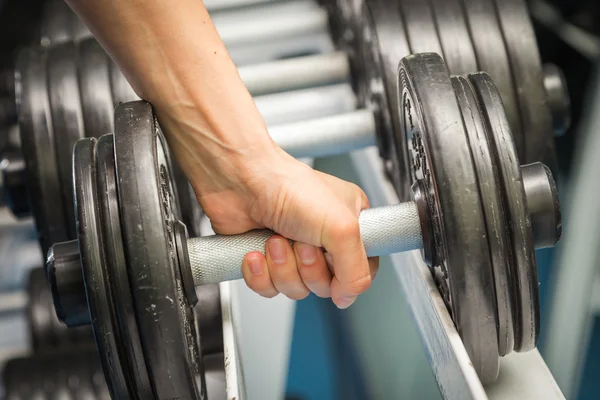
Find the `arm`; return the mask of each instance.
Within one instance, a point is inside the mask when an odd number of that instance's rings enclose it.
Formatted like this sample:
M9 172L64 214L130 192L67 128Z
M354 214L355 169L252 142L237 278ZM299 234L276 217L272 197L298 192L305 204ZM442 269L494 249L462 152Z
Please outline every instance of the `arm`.
M271 297L281 292L293 299L304 298L311 290L321 297L331 297L339 307L346 308L369 286L378 264L378 260L367 260L359 234L358 213L369 205L364 193L354 185L315 171L289 156L276 146L270 138L265 125L216 31L202 2L198 0L153 0L67 0L119 66L139 96L153 104L169 144L191 183L199 201L219 234L241 233L255 228L266 227L297 242L293 246L276 235L267 242L266 258L259 253L247 254L242 267L246 283L262 296ZM326 258L318 247L327 248Z

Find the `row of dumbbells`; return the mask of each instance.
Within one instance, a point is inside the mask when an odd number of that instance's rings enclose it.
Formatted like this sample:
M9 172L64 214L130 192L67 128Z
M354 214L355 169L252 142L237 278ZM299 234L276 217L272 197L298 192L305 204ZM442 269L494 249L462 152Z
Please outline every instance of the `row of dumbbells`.
M270 134L283 149L298 157L315 157L342 153L377 144L401 200L410 198L414 190L416 202L393 210L375 210L376 220L362 218L361 223L388 224L391 229L373 239L374 255L422 247L479 375L485 382L496 379L498 358L514 349L525 350L534 347L538 329L533 248L555 244L560 223L551 176L540 165L515 170L516 157L523 162L544 161L554 167L552 116L558 131L565 130L568 103L559 73L543 73L524 3L486 0L435 2L366 0L358 5L342 2L324 4L328 13L308 3L284 3L276 6L307 8L323 28L328 14L338 51L239 67L240 73L268 124ZM114 174L109 165L128 162L119 158L119 115L113 117L113 106L136 96L93 38L23 50L17 64L17 91L22 152L25 162L5 164L7 172L17 172L21 179L5 178L7 194L24 193L9 182L27 182L31 207L12 200L14 209L33 211L44 250L56 242L78 239L75 221L82 225L80 210L103 192L97 187L83 187L77 176L99 163L107 174ZM131 293L96 293L86 285L65 287L65 276L76 277L79 267L79 252L94 250L105 257L116 254L97 243L72 242L54 248L50 275L61 318L71 325L89 321L89 312L100 328L117 332L113 350L123 358L119 371L104 369L112 395L141 392L189 398L203 390L189 378L192 364L178 365L180 385L162 384L168 360L143 352L146 343L131 345L132 335L122 330L110 315L100 314L106 302L114 307L114 314L130 313L125 304L145 301L134 287ZM249 250L261 250L266 233L257 234L249 247L239 247L232 238L213 237L203 248L200 240L187 239L186 233L177 227L175 237L156 237L158 246L171 239L179 251L173 272L149 271L151 276L184 282L183 294L153 282L159 294L185 299L190 307L196 303L195 285L239 278L239 255ZM446 99L438 98L440 90L412 68L402 81L396 70L401 57L424 50L444 55L448 67L432 55L413 57L408 62L437 69L441 82L450 84ZM189 231L197 235L197 215L188 186L173 170L173 190L182 201L175 205L170 221L183 220ZM451 236L466 238L482 223L491 238L502 223L512 227L518 215L530 234L503 231L504 242L481 244L476 253ZM505 132L511 131L517 145L508 172L504 169L507 158L489 149L498 117L506 115ZM466 159L475 158L475 145L487 148L488 159L471 163L470 169L456 172L447 155L437 154L436 141L443 142ZM473 177L475 199L441 202L452 194L438 193L440 181L459 186L466 177ZM438 125L430 123L435 106L450 110L446 121L461 127L448 142L439 138ZM110 262L106 260L84 267L84 273L102 280L118 271L106 271ZM129 346L152 365L152 371L130 371L132 354L122 354ZM489 69L496 85L476 77L450 80L448 69L456 75ZM157 327L145 322L149 316L136 314L143 343ZM459 205L481 210L468 224L460 225ZM165 313L173 315L170 323L189 330L186 318L165 304ZM102 204L115 204L125 225L131 223L125 206L112 197ZM499 95L484 103L484 92L477 82L497 87ZM135 145L162 146L157 138L146 132ZM75 149L75 167L70 162L74 144L83 137L102 137L97 141L82 141ZM504 182L501 188L483 194L487 180ZM475 143L471 133L487 131L491 136L483 143ZM236 27L245 49L252 31ZM151 243L125 243L135 255ZM526 260L516 260L511 248L526 248ZM219 32L233 51L236 36ZM282 24L286 28L303 17L299 11ZM507 188L509 173L525 186ZM530 205L526 212L505 206L511 202ZM143 105L128 105L143 116L151 112ZM473 307L473 291L482 295L479 311ZM105 159L89 158L88 150L95 147ZM516 39L508 22L523 24ZM411 89L426 100L407 101ZM480 117L469 126L466 110ZM491 203L504 212L492 219ZM157 177L148 175L134 178L156 183ZM477 42L484 35L497 46ZM73 190L82 200L73 208ZM127 272L149 265L132 266L127 259ZM483 264L489 267L485 273L474 271ZM158 193L148 193L148 199L158 199ZM114 130L115 138L100 136ZM445 162L449 173L441 177ZM116 152L110 160L114 139ZM145 160L155 166L161 161Z

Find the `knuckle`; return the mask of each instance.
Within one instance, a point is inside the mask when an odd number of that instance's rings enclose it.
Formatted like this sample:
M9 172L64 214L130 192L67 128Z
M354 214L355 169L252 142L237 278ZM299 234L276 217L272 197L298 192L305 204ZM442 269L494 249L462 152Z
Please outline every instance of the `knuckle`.
M342 241L348 238L356 237L360 236L360 228L359 223L357 218L346 218L342 221L339 221L332 229L332 233L336 240Z
M369 274L355 280L351 282L346 285L347 289L352 295L357 296L363 293L370 288L372 282L372 278L370 274Z

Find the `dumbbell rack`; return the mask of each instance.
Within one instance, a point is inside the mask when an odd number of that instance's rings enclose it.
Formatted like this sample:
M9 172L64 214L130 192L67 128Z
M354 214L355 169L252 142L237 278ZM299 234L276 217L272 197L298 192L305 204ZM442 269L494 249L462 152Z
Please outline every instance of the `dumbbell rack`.
M522 355L516 355L506 359L503 363L509 366L502 369L512 378L499 381L491 387L483 388L469 362L466 352L440 297L428 271L418 267L423 264L412 256L400 256L391 258L396 270L401 272L398 276L407 293L437 379L442 389L442 395L447 398L484 398L488 395L495 398L525 397L530 398L553 398L549 393L560 393L536 351ZM239 328L239 315L246 313L235 308L247 306L236 300L237 288L223 283L221 295L223 311L223 328L227 361L225 371L227 379L228 398L244 398L258 382L243 379L241 371L250 369L244 366L253 360L247 361L244 356L244 349L239 347L240 332L245 332L245 327ZM398 200L381 172L382 168L379 158L375 155L366 152L351 156L354 163L358 166L357 170L366 175L363 183L370 184L368 194L373 198L382 200L380 204L373 200L373 205L396 204ZM274 374L266 373L272 382L274 375L281 374L281 369ZM536 392L523 392L524 386ZM270 347L269 352L278 351ZM256 398L249 393L248 398Z

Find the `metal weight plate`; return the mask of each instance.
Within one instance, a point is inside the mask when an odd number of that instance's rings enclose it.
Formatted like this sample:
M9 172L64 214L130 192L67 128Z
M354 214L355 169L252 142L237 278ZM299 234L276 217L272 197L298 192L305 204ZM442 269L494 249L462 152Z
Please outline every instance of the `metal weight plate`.
M461 0L430 0L439 38L442 46L444 58L448 68L452 74L459 75L477 71L477 61L470 35L468 31L462 6Z
M436 53L442 56L444 55L436 28L433 13L429 1L419 0L399 0L401 13L403 18L407 36L412 54L429 52Z
M514 346L513 315L511 304L511 294L512 287L509 282L509 275L511 260L509 251L510 243L507 230L507 223L504 213L502 200L499 194L501 192L499 178L497 174L496 163L488 142L488 136L486 132L486 125L482 119L479 108L471 87L467 79L462 77L451 77L463 117L464 122L477 176L479 191L483 206L487 231L486 235L488 239L495 282L495 292L497 308L498 326L498 351L500 356L504 356L513 350Z
M410 198L409 175L409 171L406 163L407 155L403 151L406 147L396 148L392 136L399 131L400 125L399 107L397 96L397 66L400 59L410 53L408 43L405 38L403 24L394 0L375 0L363 2L362 19L363 26L360 30L362 34L358 41L358 45L364 68L362 79L368 83L366 104L373 110L376 117L378 146L382 157L391 163L389 170L392 176L392 180L400 198L404 200Z
M109 65L110 59L97 41L91 38L78 42L78 62L80 90L86 137L99 137L105 134L113 131L113 124L114 108L111 90Z
M20 51L16 64L15 79L16 97L19 113L19 123L22 151L26 164L28 180L29 197L35 219L42 250L45 255L53 243L64 241L68 239L68 233L66 227L66 214L60 188L59 174L56 164L57 157L54 145L53 129L47 89L46 61L47 53L34 48L27 48Z
M483 73L469 75L469 79L479 102L483 105L482 110L488 124L488 130L498 163L503 191L505 193L506 211L509 217L508 225L511 239L513 258L511 276L517 288L516 304L515 339L515 350L520 351L526 351L534 348L539 334L540 318L539 288L532 230L519 162L510 134L510 129L502 107L502 101L489 76Z
M177 201L170 179L171 174L166 155L166 148L150 105L142 101L118 105L115 114L115 147L117 179L123 238L129 278L137 283L131 288L137 322L147 367L154 393L156 398L198 398L206 392L202 381L200 353L197 346L194 317L183 291L177 264L172 224L176 222L174 218L174 208Z
M519 106L515 84L502 33L496 15L494 0L463 0L466 21L469 27L478 63L478 68L467 72L485 71L492 77L500 93L520 159L525 160L525 146Z
M97 188L95 138L86 138L77 142L73 152L73 169L75 188L75 199L77 207L77 220L79 247L87 297L91 317L91 321L102 366L110 392L113 398L131 398L133 393L130 392L131 384L124 373L125 369L122 356L122 345L119 341L119 329L118 324L114 317L113 306L114 300L111 295L110 281L104 268L106 261L101 245L102 241Z
M99 138L96 144L97 186L100 220L102 228L102 240L105 262L104 267L107 279L110 284L108 288L114 301L114 316L118 330L117 340L121 350L122 364L127 370L124 375L130 377L130 391L138 394L139 398L148 399L153 396L139 335L130 287L130 282L126 268L122 268L126 264L121 231L121 224L119 212L116 178L113 135L109 134Z
M72 165L72 153L73 147L77 141L84 136L84 130L76 61L76 48L74 43L68 42L52 46L48 51L47 69L48 73L48 87L52 120L52 129L54 133L54 143L57 157L56 162L59 175L62 194L62 202L65 206L66 218L65 222L70 239L76 237L74 210L72 206L73 192Z
M520 160L523 164L539 161L548 166L556 176L557 170L557 165L553 132L552 119L548 106L543 81L542 67L535 36L525 1L521 0L495 0L497 14L511 65L521 112L522 127L525 134L525 158Z
M439 55L428 53L408 56L400 62L399 73L400 87L403 109L403 131L410 146L410 152L415 184L420 186L426 197L432 221L435 250L433 263L433 272L475 369L483 383L492 382L498 377L499 365L496 307L493 272L489 264L490 254L487 238L483 207L479 193L477 179L460 110L447 68Z

